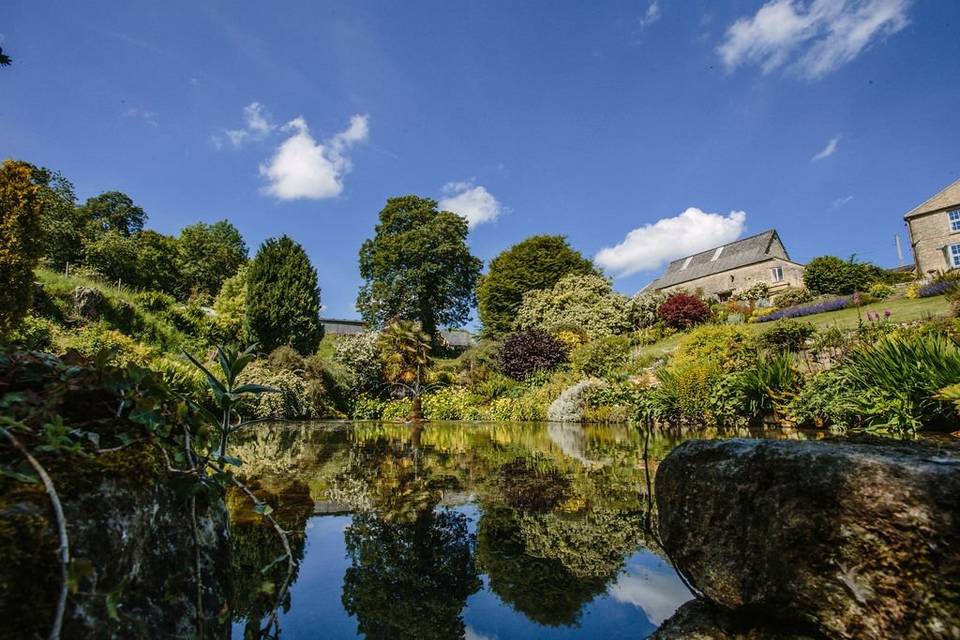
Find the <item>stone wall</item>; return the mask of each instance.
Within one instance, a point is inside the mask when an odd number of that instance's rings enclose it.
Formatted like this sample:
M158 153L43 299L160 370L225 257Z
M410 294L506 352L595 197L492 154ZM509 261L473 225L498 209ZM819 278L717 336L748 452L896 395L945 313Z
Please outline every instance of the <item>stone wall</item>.
M779 258L772 259L700 278L695 280L664 288L663 292L670 293L682 290L693 291L701 290L704 295L709 296L724 292L745 290L760 282L766 282L774 293L789 287L803 287L803 265ZM782 281L777 283L773 282L771 270L777 266L782 267L784 277Z
M960 243L960 232L951 232L947 210L942 210L907 219L907 224L915 260L920 275L926 277L934 273L947 271L953 268L949 263L947 255L944 249L945 245Z

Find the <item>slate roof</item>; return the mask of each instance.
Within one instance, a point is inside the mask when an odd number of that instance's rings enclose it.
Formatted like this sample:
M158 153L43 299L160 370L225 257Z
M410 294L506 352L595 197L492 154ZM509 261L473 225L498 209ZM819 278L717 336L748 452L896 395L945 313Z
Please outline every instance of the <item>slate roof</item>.
M907 213L904 217L908 218L928 213L960 204L960 178L936 194Z
M647 289L659 289L687 282L718 273L760 262L776 257L791 260L780 240L776 230L772 229L722 246L723 250L716 260L712 259L718 247L673 261L668 267L664 274L650 284ZM690 260L684 270L683 265Z

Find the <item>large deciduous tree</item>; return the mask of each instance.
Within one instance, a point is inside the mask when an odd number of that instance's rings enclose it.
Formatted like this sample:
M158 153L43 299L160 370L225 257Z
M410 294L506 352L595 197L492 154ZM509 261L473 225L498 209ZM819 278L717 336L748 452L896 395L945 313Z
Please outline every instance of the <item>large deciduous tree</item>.
M34 183L38 185L44 202L44 213L42 221L42 231L44 240L43 259L45 264L55 269L62 270L70 264L77 264L82 260L84 245L88 241L91 230L84 212L77 205L73 184L57 171L30 165Z
M113 231L128 238L142 229L147 217L146 212L134 203L130 196L116 191L110 191L88 199L82 206L83 213L97 232L104 232Z
M314 353L323 337L323 328L319 320L320 302L320 292L317 282L317 273L302 247L287 236L269 239L262 244L247 271L246 309L248 326L263 350L268 352L282 345L289 345L303 354Z
M29 309L33 286L33 272L42 253L42 238L41 233L44 202L40 187L32 181L32 167L24 162L5 160L0 168L0 336L4 335L17 325Z
M461 325L469 319L469 312L475 301L474 288L482 266L481 261L470 253L466 243L468 229L467 220L453 213L438 210L436 200L410 195L389 199L380 213L374 237L365 241L360 249L360 272L365 281L358 296L357 305L367 322L379 327L394 319L418 320L436 348L438 327Z
M478 310L485 332L493 336L512 331L516 314L524 295L528 291L552 288L563 276L597 274L596 270L592 263L579 252L570 247L564 236L538 235L530 237L502 252L491 261L488 273L481 278L477 288Z
M247 247L240 232L228 220L222 220L212 224L199 223L185 227L178 238L180 261L180 269L182 273L185 293L199 293L215 296L226 279L236 273L239 267L247 261L248 253Z

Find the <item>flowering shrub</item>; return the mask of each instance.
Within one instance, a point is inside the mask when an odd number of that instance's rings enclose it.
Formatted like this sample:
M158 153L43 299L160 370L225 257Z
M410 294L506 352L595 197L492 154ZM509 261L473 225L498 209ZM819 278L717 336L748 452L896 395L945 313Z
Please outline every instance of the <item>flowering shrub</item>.
M769 298L769 285L764 282L758 282L747 289L736 293L735 297L740 300L755 302Z
M958 288L959 283L955 280L940 280L919 287L917 291L917 297L923 298L946 294L951 292Z
M812 304L796 306L778 310L767 315L757 318L757 322L765 322L777 320L784 318L794 318L827 312L840 310L856 304L853 296L845 296L831 299L821 302Z
M871 285L868 290L868 294L872 297L878 299L878 300L887 298L894 294L895 290L893 287L884 283L878 282Z
M650 327L657 323L659 319L658 310L668 296L663 293L654 291L652 292L640 292L631 299L629 311L633 326L640 329Z
M538 371L548 371L554 369L566 360L566 354L565 345L557 338L543 330L531 330L512 334L505 339L499 354L499 367L501 372L517 380L525 379Z
M701 299L693 295L682 293L670 295L658 308L658 315L667 325L679 329L688 329L709 319L711 312L709 306Z

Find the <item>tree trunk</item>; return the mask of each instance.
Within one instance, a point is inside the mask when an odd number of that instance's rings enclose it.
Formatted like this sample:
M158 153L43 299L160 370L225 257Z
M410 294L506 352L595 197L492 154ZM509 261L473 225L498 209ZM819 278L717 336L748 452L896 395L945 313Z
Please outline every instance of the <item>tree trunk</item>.
M413 396L412 401L412 406L409 419L413 422L423 422L424 420L421 398L419 394Z

